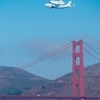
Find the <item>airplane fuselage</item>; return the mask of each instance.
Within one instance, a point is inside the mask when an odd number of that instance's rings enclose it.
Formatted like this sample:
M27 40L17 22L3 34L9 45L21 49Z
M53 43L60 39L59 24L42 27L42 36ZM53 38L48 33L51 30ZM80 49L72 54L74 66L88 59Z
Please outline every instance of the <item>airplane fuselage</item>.
M55 5L54 5L50 3L46 3L45 6L49 8L55 8Z

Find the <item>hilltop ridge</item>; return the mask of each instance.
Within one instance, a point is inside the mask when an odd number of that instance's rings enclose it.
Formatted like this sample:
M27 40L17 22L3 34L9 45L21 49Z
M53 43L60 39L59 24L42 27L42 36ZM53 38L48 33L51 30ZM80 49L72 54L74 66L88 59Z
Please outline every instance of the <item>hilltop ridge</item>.
M21 69L12 67L0 66L0 95L19 95L25 92L34 87L36 87L43 84L48 81L47 79L37 76L26 71ZM8 73L10 74L6 74L6 72ZM10 73L8 72L13 71ZM18 71L15 71L16 70Z

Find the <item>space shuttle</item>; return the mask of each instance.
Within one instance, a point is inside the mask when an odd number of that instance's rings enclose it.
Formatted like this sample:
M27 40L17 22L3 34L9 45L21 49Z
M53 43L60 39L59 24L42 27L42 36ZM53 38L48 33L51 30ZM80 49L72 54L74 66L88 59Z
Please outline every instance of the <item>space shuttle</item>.
M53 0L49 1L49 3L57 5L61 5L66 3L62 0L56 1L58 0Z

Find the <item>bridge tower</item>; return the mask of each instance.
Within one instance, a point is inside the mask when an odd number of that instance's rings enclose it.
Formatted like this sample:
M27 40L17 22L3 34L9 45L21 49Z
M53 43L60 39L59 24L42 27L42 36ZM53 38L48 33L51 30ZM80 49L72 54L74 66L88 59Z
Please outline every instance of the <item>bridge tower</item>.
M72 48L73 56L72 54L73 64L73 81L72 79L73 83L73 95L76 96L84 97L85 95L85 83L84 74L84 70L83 55L83 44L82 40L81 40L77 42L73 41L72 44Z

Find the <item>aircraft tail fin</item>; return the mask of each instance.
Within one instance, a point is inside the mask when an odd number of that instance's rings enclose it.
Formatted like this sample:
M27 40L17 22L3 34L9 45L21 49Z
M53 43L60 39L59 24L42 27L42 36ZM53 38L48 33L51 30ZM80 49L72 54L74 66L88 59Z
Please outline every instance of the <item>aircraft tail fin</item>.
M72 1L70 1L65 5L70 6L72 2Z

